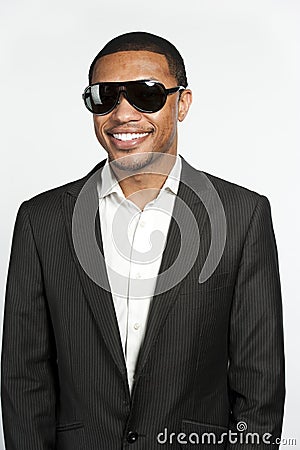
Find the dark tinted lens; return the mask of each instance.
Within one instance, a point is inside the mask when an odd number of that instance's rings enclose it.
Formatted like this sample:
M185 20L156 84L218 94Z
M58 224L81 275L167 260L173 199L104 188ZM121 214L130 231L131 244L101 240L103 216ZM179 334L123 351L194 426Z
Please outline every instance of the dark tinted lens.
M145 112L156 112L161 109L164 105L166 100L166 95L163 88L160 85L150 81L145 81L147 82L127 84L127 90L128 96L132 104L137 108Z
M90 86L86 93L85 100L87 107L95 114L104 114L108 112L113 109L116 103L118 95L118 87L108 84L99 84Z

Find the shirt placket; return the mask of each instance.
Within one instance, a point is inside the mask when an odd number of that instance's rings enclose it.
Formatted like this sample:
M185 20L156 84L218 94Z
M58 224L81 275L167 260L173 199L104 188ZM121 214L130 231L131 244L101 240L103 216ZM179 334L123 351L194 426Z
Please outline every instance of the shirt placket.
M146 264L141 264L137 256L137 260L131 259L130 262L130 271L128 295L127 336L126 359L129 383L132 383L136 363L141 344L145 331L150 299L147 295L147 293L135 288L134 280L144 280L149 274L149 269ZM147 243L149 228L149 214L146 220L145 211L141 211L135 218L135 223L131 223L134 228L134 232L131 231L132 237L132 247L138 252L143 253L147 251ZM146 297L140 297L146 295Z

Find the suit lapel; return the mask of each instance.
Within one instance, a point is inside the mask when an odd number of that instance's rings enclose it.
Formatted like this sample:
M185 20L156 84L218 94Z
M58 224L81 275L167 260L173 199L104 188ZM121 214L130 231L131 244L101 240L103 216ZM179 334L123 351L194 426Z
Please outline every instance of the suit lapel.
M199 241L205 224L208 218L206 210L199 198L204 197L209 188L206 182L206 178L203 176L191 166L182 157L182 169L181 178L168 233L166 245L163 255L154 295L150 305L147 326L144 340L140 350L135 372L135 386L142 373L150 353L159 333L163 326L171 309L175 304L180 290L183 268L187 267L190 261L190 255L195 253L195 248L196 243L192 237L195 231L191 226L191 216L187 215L187 207L196 221L197 230ZM197 261L195 265L200 274L199 268L203 266L206 254L203 248L196 249L197 253ZM179 257L181 246L183 246L184 254ZM177 267L175 263L178 258L182 260ZM184 240L181 232L186 234ZM164 278L160 275L167 274ZM198 191L199 196L195 193Z
M91 270L89 272L92 276L97 275L101 281L99 284L93 281L83 268L88 266L79 261L77 252L75 251L72 233L72 222L75 204L79 194L88 181L98 173L99 174L105 162L105 160L99 164L84 178L70 187L70 188L62 197L62 208L65 221L68 239L72 254L86 298L90 305L92 312L101 332L102 336L109 351L116 365L123 376L127 377L126 365L123 353L117 320L113 303L111 292L100 286L109 286L108 278L105 263L103 258L98 258L96 264L91 264ZM98 205L98 199L96 187L96 183L92 183L85 199L88 210L92 212ZM96 219L94 215L94 226L95 238L100 252L103 256L103 245L100 226L99 213L97 208ZM83 235L82 246L89 250L90 243L85 241L85 236ZM90 254L88 250L87 257Z
M70 185L69 189L62 195L62 209L69 243L85 295L106 344L116 365L123 376L127 378L127 371L111 292L100 286L109 287L109 283L104 258L90 259L89 251L90 241L84 239L81 243L82 249L89 249L86 253L86 262L79 261L72 234L72 222L76 201L82 189L88 181L94 179L88 188L84 203L85 210L83 216L90 214L94 219L94 235L96 244L103 256L103 245L100 226L98 203L98 198L95 174L98 178L106 160L103 160L84 178ZM180 267L173 264L180 250L181 242L181 234L177 224L184 227L188 220L184 204L191 210L196 220L200 236L207 217L206 210L199 198L187 185L192 186L194 190L200 190L203 196L208 187L204 183L199 183L202 174L191 166L182 158L182 170L178 193L175 200L173 216L171 220L154 295L150 306L145 337L139 353L135 375L135 383L142 372L152 347L172 307L176 302L180 287ZM185 242L186 255L193 251L194 241L191 239ZM88 275L83 268L85 264L89 265ZM200 253L200 261L204 262L205 255ZM97 283L96 279L101 279L101 283Z

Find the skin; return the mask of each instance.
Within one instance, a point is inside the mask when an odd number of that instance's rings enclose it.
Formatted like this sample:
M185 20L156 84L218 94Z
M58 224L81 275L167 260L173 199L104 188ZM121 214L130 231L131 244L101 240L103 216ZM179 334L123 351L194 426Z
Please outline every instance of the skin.
M95 133L100 144L108 152L108 161L113 162L111 166L117 178L125 196L138 205L141 209L150 201L156 198L168 175L175 161L173 157L177 155L178 122L182 122L187 115L192 99L192 92L187 88L179 96L179 92L169 95L163 108L155 113L141 113L129 104L125 97L121 93L120 102L112 112L103 116L93 115ZM171 75L167 60L164 55L146 51L126 51L107 55L99 59L94 70L92 83L111 81L123 81L151 79L161 82L167 89L178 85L177 79ZM149 133L144 137L125 142L119 140L111 135L116 133ZM143 173L143 169L147 171L151 170L157 173Z

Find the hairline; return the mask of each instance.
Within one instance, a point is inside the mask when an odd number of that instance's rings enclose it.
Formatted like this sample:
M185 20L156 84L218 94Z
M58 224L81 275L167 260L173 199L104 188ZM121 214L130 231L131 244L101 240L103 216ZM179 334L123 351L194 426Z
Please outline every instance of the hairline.
M174 73L172 73L169 61L169 58L171 61L172 57L170 55L168 59L168 57L165 53L157 51L144 49L132 49L128 50L123 50L113 51L109 53L100 56L94 63L94 64L91 76L89 81L92 85L92 82L96 67L99 61L106 56L110 56L110 55L119 53L138 52L145 52L157 54L164 56L165 59L167 63L170 75L176 80L176 83L178 83L178 79Z

